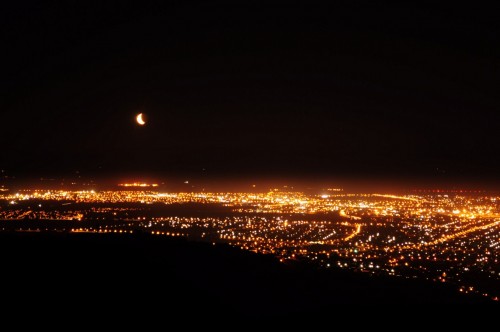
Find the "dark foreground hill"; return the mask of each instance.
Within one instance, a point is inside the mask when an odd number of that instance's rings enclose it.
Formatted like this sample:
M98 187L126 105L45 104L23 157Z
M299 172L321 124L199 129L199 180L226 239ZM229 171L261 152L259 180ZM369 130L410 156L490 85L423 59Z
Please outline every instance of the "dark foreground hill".
M182 239L162 238L144 234L130 235L47 233L0 233L0 248L2 255L1 287L5 290L1 301L15 311L30 314L37 313L80 317L109 316L124 319L162 315L165 320L186 318L187 322L203 317L221 317L247 319L264 318L319 317L330 314L339 308L371 308L384 305L395 306L405 305L489 304L487 299L462 295L452 288L441 284L406 280L398 278L372 277L368 275L335 270L319 270L307 265L283 265L273 257L246 252L224 245L193 242Z

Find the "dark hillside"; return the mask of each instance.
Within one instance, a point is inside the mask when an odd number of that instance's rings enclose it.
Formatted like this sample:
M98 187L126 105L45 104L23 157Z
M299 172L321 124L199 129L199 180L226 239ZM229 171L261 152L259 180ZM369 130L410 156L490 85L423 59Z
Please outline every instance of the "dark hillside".
M377 277L336 270L319 270L307 264L282 265L273 257L246 252L224 245L193 242L182 239L165 239L144 234L128 235L49 233L5 233L0 233L0 248L2 259L1 286L8 291L2 298L12 308L21 308L28 313L64 313L99 315L108 314L123 318L147 315L153 310L168 319L183 317L198 317L218 315L231 318L308 317L327 314L336 308L410 305L489 304L487 299L464 296L446 285L393 278Z

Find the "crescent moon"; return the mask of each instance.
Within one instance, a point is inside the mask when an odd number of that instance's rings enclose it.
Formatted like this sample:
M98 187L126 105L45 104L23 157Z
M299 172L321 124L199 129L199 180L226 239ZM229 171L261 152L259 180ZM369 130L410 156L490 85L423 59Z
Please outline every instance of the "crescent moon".
M142 126L143 125L146 123L143 118L143 113L139 113L136 117L136 120L138 124Z

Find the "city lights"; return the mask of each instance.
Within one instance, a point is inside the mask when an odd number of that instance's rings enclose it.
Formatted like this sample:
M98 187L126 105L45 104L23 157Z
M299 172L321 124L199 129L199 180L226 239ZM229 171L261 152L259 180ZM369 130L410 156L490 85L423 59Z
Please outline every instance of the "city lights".
M492 298L498 298L500 277L500 198L482 193L471 194L455 193L425 193L417 195L351 194L340 192L313 195L300 192L272 189L265 193L203 192L161 192L141 189L134 190L97 191L21 190L15 193L3 192L0 198L0 230L23 232L62 231L78 233L124 233L145 232L156 236L179 237L212 243L226 243L242 249L275 256L282 262L305 260L326 268L335 266L360 272L453 283L460 292L480 294ZM141 184L131 184L136 187L146 187Z

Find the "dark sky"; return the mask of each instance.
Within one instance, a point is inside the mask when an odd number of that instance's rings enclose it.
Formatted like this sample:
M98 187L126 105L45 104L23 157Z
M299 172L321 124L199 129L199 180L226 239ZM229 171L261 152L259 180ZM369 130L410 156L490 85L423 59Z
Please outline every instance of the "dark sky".
M142 3L87 1L67 1L63 4L35 1L3 4L0 16L1 62L0 94L2 145L0 167L13 174L43 176L80 172L111 174L126 172L147 174L237 176L343 176L469 179L499 181L500 47L498 8L427 5L371 4L356 1L338 2L333 6L304 5L300 6L240 1L240 5L226 5L217 1L205 4L182 1ZM133 116L144 111L149 122L143 128L135 125Z

